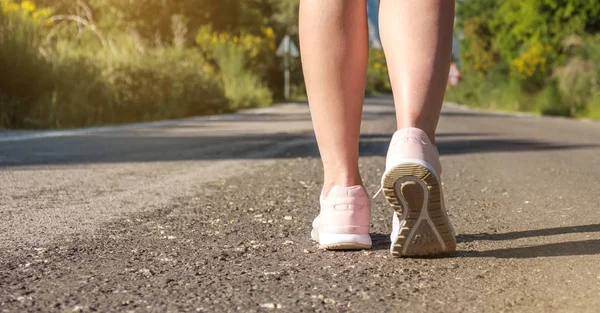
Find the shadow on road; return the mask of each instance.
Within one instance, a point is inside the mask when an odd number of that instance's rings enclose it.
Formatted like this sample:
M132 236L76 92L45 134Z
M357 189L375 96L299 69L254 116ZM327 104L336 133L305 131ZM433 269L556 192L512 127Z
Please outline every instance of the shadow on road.
M588 255L596 255L600 254L600 240L583 240L581 241L575 241L558 243L544 244L542 245L500 249L484 251L458 251L456 256L461 257L506 258L506 259L525 258L550 257L561 256Z
M547 236L564 234L575 233L579 233L600 232L600 224L592 224L588 225L575 226L551 228L532 230L514 232L491 234L487 233L459 235L457 239L460 242L487 241L513 240L517 239L533 237Z
M178 161L240 159L259 159L313 157L319 156L313 134L292 135L288 134L253 134L230 136L197 136L193 135L181 136L161 136L132 132L124 134L104 133L5 143L0 146L0 167L39 165L58 165L79 164ZM495 138L501 135L479 133L439 133L438 147L442 155L457 155L479 153L514 152L583 149L598 149L600 144L568 144L519 139ZM366 134L361 136L360 153L363 157L386 155L391 134Z
M534 246L507 248L483 251L457 251L454 257L504 258L508 259L517 258L528 258L581 255L595 255L600 254L600 239L594 239L592 240L572 241L568 242L545 244ZM592 224L577 226L541 229L515 232L492 234L485 233L477 234L469 234L459 235L457 238L458 243L462 243L478 241L491 241L514 240L524 238L539 237L575 233L581 233L600 232L600 224ZM389 250L390 246L390 239L389 234L375 233L370 233L373 243L372 250Z
M479 153L512 152L541 151L554 150L583 149L598 148L600 145L592 144L559 144L532 140L510 139L504 139L500 138L496 139L448 139L442 134L437 141L437 145L441 155L453 155ZM389 145L389 139L386 135L385 140L379 141L380 140L363 141L360 145L361 156L385 156ZM483 136L480 134L472 134L473 138Z
M600 240L583 240L581 241L576 241L546 244L541 245L500 249L484 251L459 251L457 256L462 257L483 257L506 258L528 258L558 256L585 255L593 255L600 254ZM591 224L578 226L551 228L523 231L493 234L488 233L459 235L457 239L459 243L479 241L493 241L514 240L524 238L539 237L575 233L581 233L600 232L600 224Z
M391 241L390 240L390 234L375 233L371 233L370 235L372 240L372 250L389 250L390 248Z

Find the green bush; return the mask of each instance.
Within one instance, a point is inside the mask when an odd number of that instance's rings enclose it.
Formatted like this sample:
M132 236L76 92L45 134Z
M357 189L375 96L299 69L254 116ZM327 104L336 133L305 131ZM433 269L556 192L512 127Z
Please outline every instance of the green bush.
M391 85L384 52L379 49L371 48L369 51L368 65L366 85L366 94L371 94L371 95L380 93L391 92Z
M235 110L240 104L233 104L228 100L220 78L196 50L174 48L137 50L134 45L122 39L117 48L102 45L96 36L84 33L75 40L61 38L53 40L52 46L45 41L48 31L48 13L40 14L33 4L20 5L8 0L1 0L0 4L4 6L0 14L0 113L0 127L17 128L61 128L143 121L228 112ZM68 27L61 30L68 35L71 31Z
M37 100L35 108L27 118L27 127L75 127L168 119L196 115L213 114L231 111L220 81L208 73L201 58L198 54L175 49L168 49L109 60L80 55L74 55L55 59L53 74L54 89Z
M459 85L448 90L448 99L470 105L487 108L536 112L547 115L578 116L596 116L598 111L598 93L600 83L600 35L595 35L600 29L600 2L581 0L459 0L457 24L463 35L461 50L463 79Z
M0 6L0 127L19 127L24 125L21 117L29 114L37 98L50 91L52 87L51 64L41 55L42 43L44 39L44 30L49 12L38 13L31 2L24 2L20 5L12 1L1 0Z
M223 84L226 96L230 101L230 108L234 110L246 108L268 106L274 101L271 91L257 74L265 70L261 65L251 63L275 48L272 29L265 29L265 38L243 32L240 36L232 36L226 33L213 32L211 27L207 26L199 29L196 39L199 48L218 68Z
M534 102L538 112L544 115L557 116L572 116L569 106L563 102L562 97L556 82L552 81L545 86L545 88L536 95Z
M592 98L588 105L587 110L585 113L580 115L580 116L585 117L587 117L595 119L600 119L600 92L597 92Z
M273 100L271 89L272 77L281 77L274 57L276 30L283 26L269 24L273 17L265 17L262 13L274 14L292 10L294 5L281 6L278 1L255 1L243 4L244 11L232 11L227 21L217 21L209 12L231 11L229 6L213 0L203 0L202 10L195 2L150 0L150 7L113 0L90 0L88 5L83 2L40 0L35 2L51 5L59 16L51 16L50 9L38 9L32 1L0 0L0 128L62 128L144 121L229 112L244 108L270 105ZM187 29L206 29L201 25L211 25L220 30L216 39L211 32L207 38L209 45L193 44L193 36ZM289 22L291 14L276 17ZM160 9L160 15L153 14L155 9Z
M99 62L80 55L57 58L52 60L53 67L51 71L52 79L52 90L43 94L35 102L34 110L26 118L26 127L45 128L79 127L107 123L114 123L114 118L111 114L111 107L114 103L114 98L110 91L108 83L103 76Z
M173 48L146 54L107 66L109 70L104 74L109 84L115 100L113 111L115 121L120 123L140 120L147 121L162 118L178 118L186 116L227 112L232 110L225 97L221 83L204 68L204 62L200 56L194 53Z
M490 78L482 79L467 77L465 80L461 81L459 85L448 88L446 95L447 100L483 109L491 109L505 111L534 111L535 107L529 100L528 96L524 93L520 82L516 80L503 80Z
M569 108L569 116L575 116L580 111L584 110L588 101L591 99L597 88L598 78L595 64L588 60L584 60L580 58L572 58L563 66L556 68L554 75L557 79L562 99Z
M505 0L501 5L490 22L490 26L494 34L494 48L505 58L509 60L517 58L523 48L537 44L550 47L551 52L549 63L552 64L556 60L560 61L560 55L563 39L571 34L583 35L587 29L600 26L600 2L585 0Z
M272 96L271 92L262 82L258 76L246 68L246 59L243 51L239 46L231 44L224 44L215 48L215 57L222 76L226 97L230 100L232 109L237 109L266 106L272 104Z

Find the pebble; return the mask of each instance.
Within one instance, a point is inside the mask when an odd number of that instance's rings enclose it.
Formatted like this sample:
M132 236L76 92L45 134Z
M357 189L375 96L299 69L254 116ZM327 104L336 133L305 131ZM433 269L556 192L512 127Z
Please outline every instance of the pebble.
M283 308L283 305L279 304L271 303L263 303L265 304L260 304L260 307L264 308L273 309L279 309Z

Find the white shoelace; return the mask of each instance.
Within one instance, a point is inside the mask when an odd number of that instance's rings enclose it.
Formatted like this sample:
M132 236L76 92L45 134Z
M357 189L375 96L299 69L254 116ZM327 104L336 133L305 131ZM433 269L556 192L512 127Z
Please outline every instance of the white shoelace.
M383 191L383 187L381 184L378 190L372 198L373 199L377 198L381 193Z

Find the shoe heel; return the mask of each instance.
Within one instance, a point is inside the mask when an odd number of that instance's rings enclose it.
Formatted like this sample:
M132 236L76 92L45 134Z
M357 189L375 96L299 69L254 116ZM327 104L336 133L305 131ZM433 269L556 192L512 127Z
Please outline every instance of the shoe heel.
M400 229L396 238L392 238L392 243L390 249L392 255L396 257L414 257L437 256L452 253L456 250L456 239L453 233L451 224L443 207L441 186L437 177L426 165L415 163L402 163L387 171L384 175L382 182L384 196L398 215L400 222Z
M370 249L372 245L370 235L366 234L339 234L319 233L319 248L323 249L332 250L357 250Z

